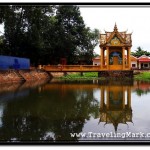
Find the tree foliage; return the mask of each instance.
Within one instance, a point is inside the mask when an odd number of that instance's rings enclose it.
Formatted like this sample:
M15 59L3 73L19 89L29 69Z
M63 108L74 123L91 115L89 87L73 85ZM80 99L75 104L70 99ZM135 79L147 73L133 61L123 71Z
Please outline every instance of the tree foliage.
M22 57L26 57L31 59L31 63L35 65L40 64L56 64L60 63L60 58L66 58L68 64L75 64L79 62L79 60L84 59L88 65L92 60L94 47L98 44L99 31L96 29L93 31L88 27L85 26L84 21L80 13L79 7L74 5L66 6L60 5L62 6L56 6L52 5L46 6L47 5L42 6L26 5L20 6L22 5L9 5L7 6L0 6L0 23L4 23L4 32L3 47L5 47L2 54L5 55L10 55Z
M138 49L134 51L136 52L131 52L132 55L136 57L139 57L143 55L150 56L150 52L148 52L145 50L143 50L140 46L136 48Z

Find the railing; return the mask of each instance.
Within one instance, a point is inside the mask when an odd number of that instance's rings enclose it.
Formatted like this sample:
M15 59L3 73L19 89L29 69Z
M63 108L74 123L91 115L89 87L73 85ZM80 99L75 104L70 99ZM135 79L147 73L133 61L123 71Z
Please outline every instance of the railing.
M100 70L100 66L86 65L46 65L48 66L43 66L42 68L47 71L59 71L57 72L63 71L61 72L66 71L73 71L71 72L76 71L99 71Z
M44 69L45 71L54 72L68 72L66 71L71 72L83 72L81 71L85 72L83 71L88 72L93 71L97 72L103 70L122 70L122 65L111 65L108 67L107 65L103 65L102 69L101 66L87 65L45 65L40 67L42 68L40 69ZM125 70L129 70L128 65L125 65L125 69L124 67Z

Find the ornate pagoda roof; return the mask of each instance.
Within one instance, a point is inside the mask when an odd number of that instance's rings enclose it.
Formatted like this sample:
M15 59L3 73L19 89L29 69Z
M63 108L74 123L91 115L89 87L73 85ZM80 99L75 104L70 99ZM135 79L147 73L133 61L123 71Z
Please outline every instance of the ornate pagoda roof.
M100 46L130 46L132 45L131 34L133 33L127 33L127 31L119 32L117 26L115 22L114 30L111 32L109 32L105 31L105 34L100 34Z
M115 131L116 133L117 131L118 126L121 122L123 124L127 124L127 122L132 122L132 109L128 109L126 108L125 110L115 111L107 111L101 112L99 123L101 122L105 122L105 126L107 124L113 124Z

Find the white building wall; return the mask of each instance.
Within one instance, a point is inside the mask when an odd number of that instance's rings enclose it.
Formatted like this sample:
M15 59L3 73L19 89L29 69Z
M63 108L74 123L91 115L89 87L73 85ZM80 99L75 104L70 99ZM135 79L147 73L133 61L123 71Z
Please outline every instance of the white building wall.
M99 66L100 64L100 60L94 60L93 63L93 65L95 65Z
M131 67L131 68L137 68L138 67L137 64L138 66L137 62L138 61L131 61ZM133 65L134 63L135 65L135 67L132 67Z

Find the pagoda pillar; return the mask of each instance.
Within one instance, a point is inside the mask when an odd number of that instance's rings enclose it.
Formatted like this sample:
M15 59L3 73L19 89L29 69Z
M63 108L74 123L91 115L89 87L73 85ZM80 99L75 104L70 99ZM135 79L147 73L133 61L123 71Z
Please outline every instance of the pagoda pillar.
M131 67L131 58L130 57L131 49L132 48L128 47L128 69L132 68Z
M104 51L102 46L101 49L101 57L100 61L101 59L100 66L101 64L101 69L103 69L104 61Z
M106 55L106 59L107 71L109 68L109 47L106 47L106 53L107 51Z
M123 70L125 70L125 47L122 47L122 62Z

